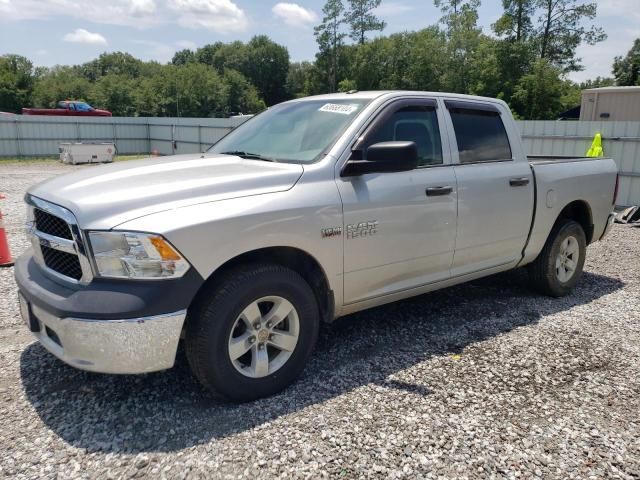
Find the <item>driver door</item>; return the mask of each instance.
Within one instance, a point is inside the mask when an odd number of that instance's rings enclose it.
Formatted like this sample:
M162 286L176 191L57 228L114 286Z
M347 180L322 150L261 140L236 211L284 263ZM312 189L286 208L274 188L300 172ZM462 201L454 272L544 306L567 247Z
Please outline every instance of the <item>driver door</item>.
M444 122L435 100L417 98L393 102L382 111L367 129L353 154L365 156L366 148L372 144L387 141L414 141L418 147L419 167L410 171L387 173L370 173L357 176L339 176L337 183L343 203L344 233L344 304L360 302L410 289L449 278L454 251L457 215L457 186L448 146L442 136L440 127Z

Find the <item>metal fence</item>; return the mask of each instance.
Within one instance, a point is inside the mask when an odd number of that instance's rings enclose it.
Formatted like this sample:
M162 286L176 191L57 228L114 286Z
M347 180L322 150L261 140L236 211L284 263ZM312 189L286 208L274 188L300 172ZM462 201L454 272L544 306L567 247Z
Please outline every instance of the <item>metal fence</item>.
M58 156L58 145L63 142L99 142L114 141L119 154L135 154L156 152L163 155L201 152L217 141L233 128L245 121L249 117L226 118L158 118L134 117L58 117L14 115L16 116L0 116L0 157Z
M603 139L603 147L605 156L613 158L616 162L620 175L619 193L616 202L621 205L640 205L640 122L626 122L546 121L518 121L518 126L522 135L524 147L527 154L557 155L584 155L591 144L595 134L600 132Z
M229 131L244 122L248 117L222 119L212 118L69 117L16 116L0 116L0 157L57 156L60 142L91 142L114 141L119 154L136 154L157 152L162 155L201 152L217 141ZM525 151L529 154L570 155L584 155L597 131L602 134L605 156L614 157L621 175L618 203L623 205L640 204L640 122L518 121L518 125L522 134Z

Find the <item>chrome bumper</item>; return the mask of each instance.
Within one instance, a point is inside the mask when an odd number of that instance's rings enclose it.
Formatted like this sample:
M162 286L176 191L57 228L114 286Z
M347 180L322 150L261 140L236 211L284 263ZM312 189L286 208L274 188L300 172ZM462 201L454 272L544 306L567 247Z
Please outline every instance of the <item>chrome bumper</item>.
M177 348L186 314L186 309L174 313L150 317L121 320L98 320L71 318L58 318L32 303L31 313L39 324L39 331L33 333L47 350L64 362L79 369L110 374L133 374L151 372L170 368L174 365Z
M601 240L605 238L605 237L610 231L613 225L616 216L613 212L609 214L609 215L606 226L599 240Z

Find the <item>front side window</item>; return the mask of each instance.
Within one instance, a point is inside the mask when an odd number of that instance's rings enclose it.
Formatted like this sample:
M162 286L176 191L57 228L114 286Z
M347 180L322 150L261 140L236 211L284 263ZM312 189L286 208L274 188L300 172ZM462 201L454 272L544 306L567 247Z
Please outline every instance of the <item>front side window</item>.
M268 160L299 163L312 163L337 139L340 134L357 116L370 100L366 99L340 99L338 100L305 100L277 105L258 115L234 130L207 151L207 152L238 155L250 158L262 158Z
M460 163L467 163L509 160L513 158L507 134L500 116L497 111L457 108L452 108L450 112L458 147Z
M375 129L367 138L366 145L367 147L375 143L390 141L411 141L416 144L418 152L418 166L438 165L443 163L442 149L437 114L434 107L425 105L410 105L397 110L379 125Z
M83 102L79 102L75 104L75 106L77 111L86 112L92 111L94 109L88 104Z

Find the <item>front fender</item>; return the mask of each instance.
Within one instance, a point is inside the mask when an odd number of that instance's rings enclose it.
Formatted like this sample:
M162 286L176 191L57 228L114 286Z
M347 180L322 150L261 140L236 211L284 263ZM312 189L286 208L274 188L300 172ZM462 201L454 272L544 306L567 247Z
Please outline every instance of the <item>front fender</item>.
M136 219L118 226L118 230L129 230L153 232L163 234L185 257L205 280L225 263L241 255L255 250L272 247L291 247L304 251L317 260L326 273L330 289L334 291L336 306L342 305L343 236L321 237L322 228L342 227L342 209L337 189L333 180L309 185L299 184L287 191L200 204L157 213Z

